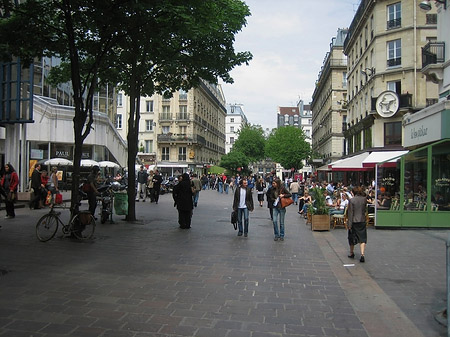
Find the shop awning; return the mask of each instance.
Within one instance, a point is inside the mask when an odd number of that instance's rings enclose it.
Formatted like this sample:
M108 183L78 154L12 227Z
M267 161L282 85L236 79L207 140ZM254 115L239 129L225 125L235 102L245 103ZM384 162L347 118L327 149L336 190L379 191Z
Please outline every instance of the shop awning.
M375 151L371 153L370 154L367 158L363 160L363 167L369 168L373 168L377 164L381 162L388 161L392 159L405 154L409 152L410 151L404 150L406 151Z
M328 163L327 165L324 165L316 169L316 171L331 171L331 168L328 167Z
M366 171L369 169L364 167L363 167L362 163L364 159L365 159L369 156L369 152L365 152L354 156L337 161L328 165L329 167L331 166L332 171Z
M160 168L187 168L188 166L188 164L170 163L159 162L158 164L157 162L157 167Z

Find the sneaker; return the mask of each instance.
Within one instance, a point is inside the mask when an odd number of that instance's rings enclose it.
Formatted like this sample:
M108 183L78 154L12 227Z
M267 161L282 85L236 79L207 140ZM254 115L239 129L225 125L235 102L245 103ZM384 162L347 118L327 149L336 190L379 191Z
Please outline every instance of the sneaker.
M242 236L244 234L242 232L238 232L237 236Z
M279 238L278 237L274 237L274 241L278 241Z
M284 241L284 237L280 237L280 241Z
M248 233L244 233L244 237L248 237Z

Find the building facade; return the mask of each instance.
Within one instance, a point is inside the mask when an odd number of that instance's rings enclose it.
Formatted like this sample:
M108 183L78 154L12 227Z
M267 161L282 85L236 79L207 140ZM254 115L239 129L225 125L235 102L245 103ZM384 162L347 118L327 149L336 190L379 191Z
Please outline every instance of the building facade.
M247 118L244 112L243 106L240 104L227 104L226 127L226 137L225 152L228 153L230 152L235 141L239 135L239 130L244 126L248 124Z
M420 10L416 1L383 0L385 1L362 0L350 26L344 45L344 52L348 58L347 75L348 83L347 128L345 132L347 155L378 148L395 150L403 149L404 138L402 124L402 119L405 114L415 112L437 101L438 97L437 85L427 81L421 72L421 50L428 42L436 40L436 12L426 13Z
M225 99L220 85L213 85L203 81L200 86L186 92L182 90L173 94L172 98L166 99L159 95L154 95L150 97L142 97L140 103L141 114L138 139L139 151L138 155L145 165L155 165L164 175L171 176L182 173L187 171L201 173L209 166L217 164L225 153L225 120L226 114ZM126 135L128 129L129 99L120 91L117 97L119 98L116 121L116 127L122 135Z
M330 50L326 55L320 72L319 73L312 99L311 105L312 113L312 150L323 158L322 164L327 164L341 158L345 153L345 142L344 131L346 130L347 110L347 58L343 52L344 42L348 32L348 29L339 29L336 36L332 40L330 44Z

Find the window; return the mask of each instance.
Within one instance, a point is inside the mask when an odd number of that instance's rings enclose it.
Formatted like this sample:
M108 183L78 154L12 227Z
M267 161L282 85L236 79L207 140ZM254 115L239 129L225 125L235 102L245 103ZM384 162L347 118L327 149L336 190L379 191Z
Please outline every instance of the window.
M401 122L393 122L389 123L385 123L384 126L384 144L385 146L394 145L401 145L402 143L402 127Z
M169 152L170 148L168 147L162 147L161 150L161 159L164 160L168 161L170 157L169 154Z
M123 126L122 125L123 115L121 114L117 114L116 119L116 128L118 129L122 129Z
M162 108L162 112L167 114L170 113L170 106L168 105L163 105Z
M153 109L153 100L147 100L146 103L146 112L151 112L155 111Z
M401 93L401 81L391 81L387 82L387 90L393 91L396 92L399 96Z
M170 126L162 126L162 134L168 134L170 131Z
M234 132L234 126L230 126L230 132Z
M152 153L153 151L153 140L145 140L145 152L148 153Z
M233 123L234 123L234 118L230 118L230 122Z
M117 98L117 105L118 107L122 107L123 105L123 97L122 93L118 93Z
M426 148L421 150L409 153L405 156L404 196L404 209L411 211L423 211L426 204L427 178L427 166L428 150Z
M235 137L230 137L230 144L234 144L235 139L233 138Z
M310 138L310 130L305 130L305 136L309 138Z
M145 120L145 130L149 132L153 131L153 120Z
M387 30L391 29L401 27L401 4L400 2L387 6Z
M180 113L187 113L187 105L180 105L179 108Z
M387 67L390 67L397 66L401 65L401 40L399 39L397 40L387 42Z
M179 161L186 161L186 147L179 147L179 151L178 158Z
M343 88L347 88L347 72L343 72L342 75L343 73L343 79L342 84Z
M179 91L179 100L187 100L187 92L181 89Z

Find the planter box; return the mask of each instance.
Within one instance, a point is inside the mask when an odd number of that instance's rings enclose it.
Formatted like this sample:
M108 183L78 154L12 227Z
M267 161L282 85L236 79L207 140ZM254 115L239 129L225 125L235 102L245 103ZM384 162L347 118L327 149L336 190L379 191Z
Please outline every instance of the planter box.
M326 214L327 215L312 215L311 230L330 230L330 215Z

